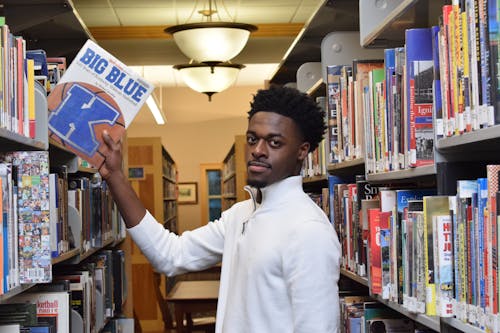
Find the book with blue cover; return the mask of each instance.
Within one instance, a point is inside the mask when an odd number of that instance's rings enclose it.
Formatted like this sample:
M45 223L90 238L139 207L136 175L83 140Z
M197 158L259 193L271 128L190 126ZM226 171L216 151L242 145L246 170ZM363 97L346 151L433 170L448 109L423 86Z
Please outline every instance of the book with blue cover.
M406 82L407 104L407 123L408 133L407 137L408 143L408 167L415 167L432 164L434 163L433 147L434 143L433 118L432 119L433 97L434 65L432 47L432 32L430 28L406 29L406 61L407 75Z
M107 149L102 139L102 133L106 130L115 141L119 140L153 90L153 86L112 55L89 39L81 49L60 80L48 96L48 106L49 112L48 119L49 137L62 145L98 169L103 164Z

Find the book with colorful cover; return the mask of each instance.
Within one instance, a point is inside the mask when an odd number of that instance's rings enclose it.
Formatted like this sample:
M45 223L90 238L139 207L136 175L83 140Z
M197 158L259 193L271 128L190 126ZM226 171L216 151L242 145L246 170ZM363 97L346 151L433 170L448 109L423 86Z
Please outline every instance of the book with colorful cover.
M409 200L408 205L408 221L412 221L406 225L410 228L412 228L412 249L410 263L411 261L411 278L410 311L418 313L426 313L426 285L427 275L424 255L422 255L425 251L425 239L426 237L424 223L423 200Z
M369 232L368 246L369 250L369 258L370 290L371 294L380 294L382 291L382 283L381 258L380 241L379 237L380 234L381 212L379 208L372 208L368 210Z
M340 83L341 65L334 65L332 66L327 66L327 93L328 127L329 153L328 163L337 163L340 161L339 154L339 139L342 139L339 136L340 102L341 104L340 95Z
M357 129L355 133L355 141L356 157L365 157L365 136L367 133L364 129L365 118L364 120L365 109L368 105L365 101L364 89L369 87L369 72L374 69L383 68L385 62L381 59L354 59L352 64L354 91L355 113L355 128Z
M408 200L421 200L426 195L436 195L436 189L400 189L395 191L396 199L396 215L394 219L395 233L395 247L396 263L397 271L396 269L397 293L398 303L403 304L403 297L404 292L403 287L405 278L405 266L403 263L407 264L408 252L407 250L403 256L403 249L405 249L407 240L406 236L410 233L406 226L406 222L408 214ZM406 271L407 275L410 271ZM406 285L408 286L408 280Z
M432 113L433 101L433 67L432 34L430 28L406 29L406 55L407 59L406 66L407 70L406 87L408 99L407 100L408 143L409 147L408 153L409 159L408 167L416 167L426 165L433 164L434 158L433 153L434 137Z
M452 222L452 218L449 213L444 215L437 215L433 216L433 221L434 245L436 252L436 257L434 263L434 272L436 284L437 308L436 306L437 315L441 317L449 317L453 316L454 281L453 280L453 245Z
M24 302L36 304L37 318L38 324L45 323L56 328L54 332L61 333L67 333L71 332L70 327L70 318L71 314L70 301L70 293L66 291L59 292L26 292L15 296L7 300L8 303L17 303Z
M381 259L382 281L382 295L381 295L383 299L389 299L391 291L391 258L390 254L391 250L391 228L380 228L380 241ZM383 216L387 214L383 214Z
M105 129L115 141L119 140L153 90L153 86L112 55L92 41L88 40L67 69L61 79L48 96L48 125L50 138L58 142L98 169L103 164L107 149L102 139L102 134Z
M436 306L437 302L436 287L435 262L437 260L437 254L434 250L434 238L436 237L433 232L433 220L435 216L442 216L449 215L449 209L448 196L423 196L424 226L424 235L425 233L424 242L425 246L424 250L426 279L425 283L426 289L426 314L432 316L437 314L437 308Z
M11 163L16 170L17 176L18 233L19 251L19 283L37 283L50 282L52 278L51 251L50 247L49 198L49 156L47 151L22 151L9 153L3 157L6 161Z
M497 314L499 310L498 278L499 269L498 266L498 228L497 217L500 213L497 209L498 202L497 201L497 194L499 190L500 170L500 165L491 164L486 166L487 172L488 188L487 192L488 198L488 220L485 222L489 224L491 232L491 241L487 243L487 247L490 252L489 263L490 272L489 270L490 279L488 280L489 284L489 288L492 292L490 301L492 314Z

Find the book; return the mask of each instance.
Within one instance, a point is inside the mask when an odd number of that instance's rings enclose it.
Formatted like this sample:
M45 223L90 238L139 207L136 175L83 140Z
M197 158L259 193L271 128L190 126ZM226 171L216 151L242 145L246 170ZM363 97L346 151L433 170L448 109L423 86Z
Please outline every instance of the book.
M430 28L406 29L406 51L407 63L406 61L407 75L406 81L407 87L407 110L408 134L407 138L408 142L408 166L415 167L432 164L434 159L433 152L434 138L432 114L433 92L433 81L434 77L433 64L432 41L432 34Z
M370 322L375 320L386 319L398 319L402 318L402 315L395 311L389 308L383 304L378 302L370 302L368 301L363 303L364 315L364 328L365 328L364 332L366 333L379 332L377 331L370 331Z
M424 226L424 250L426 279L425 283L426 289L426 315L437 315L437 307L436 305L438 301L436 293L436 280L435 263L437 259L437 254L434 249L434 242L435 236L433 232L433 221L436 216L442 216L449 215L449 209L448 196L423 196Z
M23 326L33 325L37 325L37 318L36 305L29 303L15 303L11 304L0 304L0 325L9 324L19 324ZM0 332L2 332L1 328Z
M375 319L367 321L368 331L370 333L414 333L414 323L412 320L405 318L393 318L391 319Z
M328 156L329 163L336 163L340 161L339 154L339 126L340 96L340 75L342 66L338 65L331 66L327 66L327 92L328 100L327 98L328 121L328 133L327 135L329 143L329 158Z
M19 283L39 283L50 282L52 278L52 272L50 242L49 203L49 157L47 151L20 151L5 154L3 159L11 163L18 176L14 177L17 185L18 222L13 225L18 225L19 259Z
M0 332L5 333L14 333L21 332L21 326L18 324L4 324L0 325Z
M427 274L425 270L425 259L423 254L425 251L425 237L426 239L424 223L423 200L409 200L408 203L407 230L411 235L409 239L410 244L408 249L409 253L409 259L407 265L409 265L409 280L410 285L408 302L408 309L413 312L420 313L426 313L426 280Z
M70 294L66 291L62 291L60 292L26 292L15 296L7 300L8 303L31 303L36 304L38 323L46 323L56 328L55 332L60 333L70 333L70 318L71 314L70 303Z
M372 208L368 210L369 236L368 240L369 256L370 292L373 294L380 294L382 290L382 275L380 241L380 232L381 212L379 208Z
M365 139L365 131L363 130L364 126L364 121L365 108L367 105L364 100L365 96L364 89L369 87L369 72L374 69L383 68L384 64L383 59L354 59L352 65L352 73L354 85L355 120L355 127L358 129L355 134L355 141L356 157L362 157L366 154L364 153Z
M112 55L89 39L81 49L60 80L48 96L48 104L49 112L48 119L49 137L65 146L71 151L98 169L103 164L107 149L102 140L102 131L107 130L115 142L119 140L153 90L153 86Z
M9 273L9 258L14 259L14 253L11 252L12 246L9 246L10 243L17 244L16 239L18 238L11 231L9 234L10 227L13 223L14 209L14 203L12 199L13 190L12 185L12 164L8 163L0 163L0 179L1 189L2 225L0 235L0 260L0 291L2 294L10 289L8 281ZM17 258L15 258L15 262L17 262Z
M436 191L433 189L400 189L395 192L396 197L395 202L396 205L395 210L394 224L395 228L395 236L394 240L395 246L395 266L397 267L394 278L396 282L396 294L398 303L403 304L405 275L409 275L409 268L408 264L409 254L408 241L409 243L408 234L413 235L412 230L407 226L408 208L408 200L421 200L426 195L435 195ZM408 291L409 284L409 280L406 280L406 291Z

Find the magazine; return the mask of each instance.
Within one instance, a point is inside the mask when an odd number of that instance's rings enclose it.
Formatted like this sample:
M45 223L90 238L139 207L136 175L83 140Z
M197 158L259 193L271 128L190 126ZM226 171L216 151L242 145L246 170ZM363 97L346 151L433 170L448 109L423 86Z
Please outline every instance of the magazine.
M139 75L92 41L88 40L81 49L60 80L48 96L48 125L50 138L63 145L96 168L100 168L106 155L106 146L102 140L102 134L105 129L115 141L119 140L155 87L142 79Z

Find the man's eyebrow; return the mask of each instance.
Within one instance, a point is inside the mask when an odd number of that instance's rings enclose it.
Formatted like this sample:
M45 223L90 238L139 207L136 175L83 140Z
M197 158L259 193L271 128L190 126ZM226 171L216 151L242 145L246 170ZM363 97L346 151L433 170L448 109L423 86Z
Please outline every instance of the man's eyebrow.
M282 134L278 133L270 133L263 137L265 139L269 139L277 137L281 138L285 138L284 137ZM246 134L249 135L249 134L252 135L259 136L253 131L247 131Z

